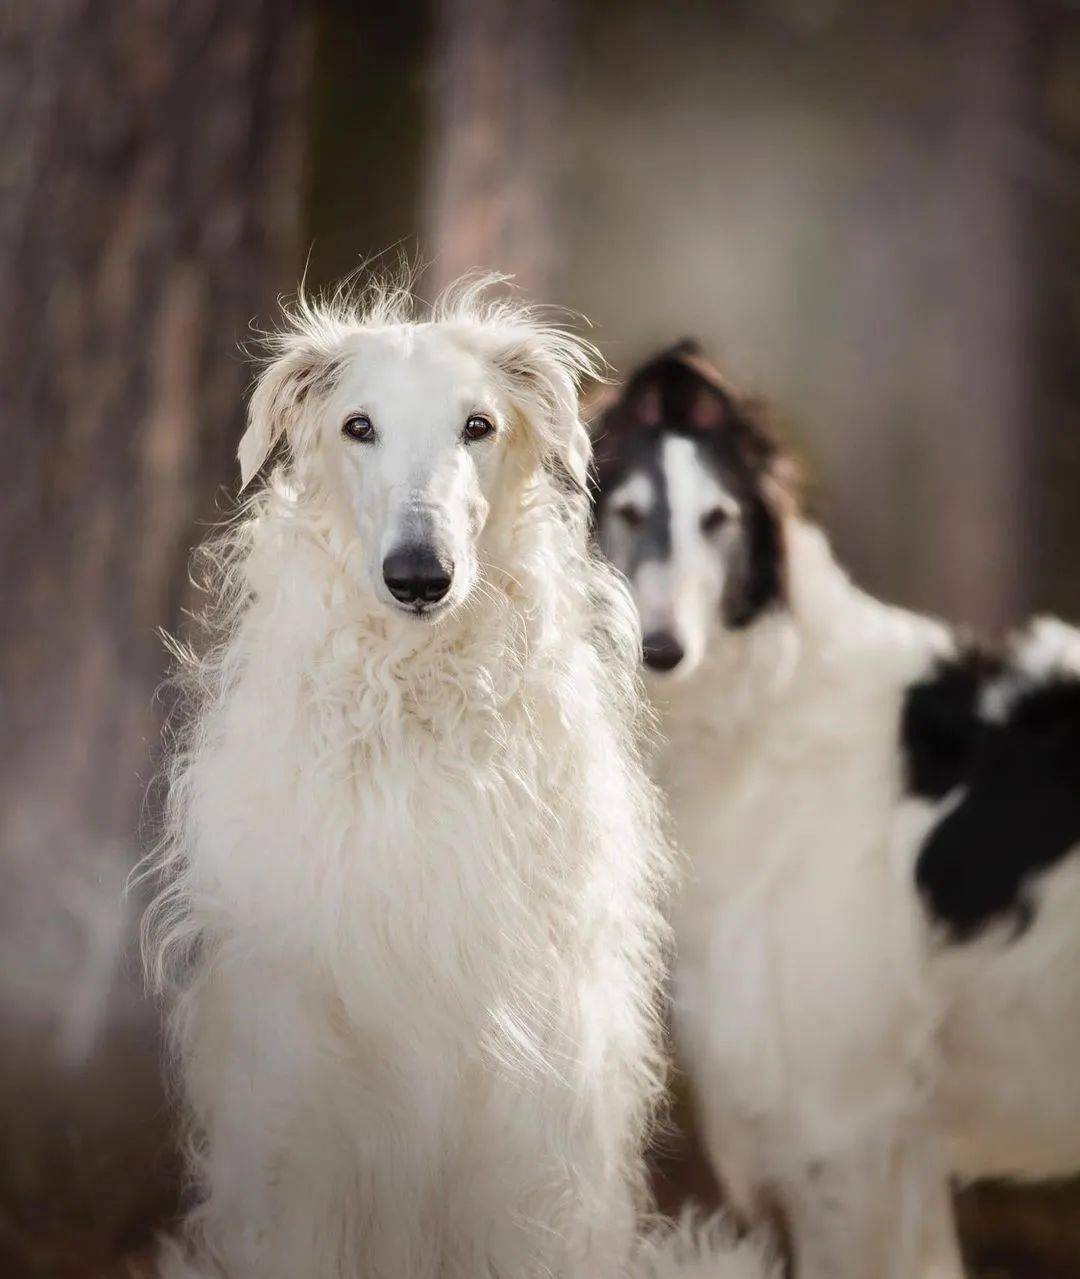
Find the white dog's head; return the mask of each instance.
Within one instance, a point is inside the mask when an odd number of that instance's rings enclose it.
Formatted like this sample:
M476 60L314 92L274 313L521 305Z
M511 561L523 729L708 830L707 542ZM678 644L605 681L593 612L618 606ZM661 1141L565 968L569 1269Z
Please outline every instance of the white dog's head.
M730 392L690 342L665 352L638 370L600 421L597 433L598 486L596 519L601 549L628 580L642 623L644 663L655 676L676 680L694 672L718 632L745 627L784 596L784 543L781 524L789 496L780 476L785 460L771 436Z
M301 489L321 495L350 522L361 544L366 574L375 597L391 612L415 619L433 619L461 604L476 586L485 557L497 553L498 540L519 511L522 491L546 477L583 494L590 453L588 437L579 419L576 378L591 365L591 351L561 330L537 322L527 311L501 303L483 305L473 287L437 310L433 319L419 323L404 317L400 296L361 313L305 305L294 328L277 340L278 355L259 378L239 454L245 486L281 437L287 441L293 474Z

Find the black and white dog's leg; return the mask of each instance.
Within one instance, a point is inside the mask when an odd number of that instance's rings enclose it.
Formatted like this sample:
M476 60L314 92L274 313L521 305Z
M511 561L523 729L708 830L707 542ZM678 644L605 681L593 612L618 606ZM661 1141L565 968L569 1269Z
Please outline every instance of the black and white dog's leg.
M963 1269L954 1227L949 1185L932 1136L920 1127L806 1164L802 1172L783 1188L782 1197L791 1222L795 1279L963 1279Z

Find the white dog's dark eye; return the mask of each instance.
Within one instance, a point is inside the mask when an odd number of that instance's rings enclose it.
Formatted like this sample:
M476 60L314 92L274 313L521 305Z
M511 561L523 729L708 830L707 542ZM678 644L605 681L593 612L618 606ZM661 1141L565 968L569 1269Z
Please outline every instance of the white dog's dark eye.
M493 433L495 429L494 424L483 415L475 414L468 417L462 432L463 439L467 442L477 441Z
M629 504L616 507L614 513L619 518L630 528L638 528L644 523L645 514L639 507Z
M728 512L723 507L715 507L702 516L700 524L702 531L706 534L710 534L718 530L729 518Z
M375 430L370 418L362 414L355 414L346 419L342 427L343 434L352 439L363 442L369 442L375 439Z

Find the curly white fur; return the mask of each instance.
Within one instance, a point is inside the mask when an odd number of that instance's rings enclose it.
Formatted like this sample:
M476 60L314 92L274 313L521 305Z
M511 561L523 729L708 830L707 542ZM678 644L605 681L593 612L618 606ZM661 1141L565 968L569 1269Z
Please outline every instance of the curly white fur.
M590 354L566 334L469 286L438 306L430 322L412 320L402 290L298 308L257 385L240 459L246 484L281 440L286 456L232 527L202 550L212 597L205 652L180 652L186 716L169 758L167 831L150 867L164 882L146 923L146 959L155 984L168 992L175 1059L191 1121L190 1158L197 1202L187 1221L186 1244L166 1254L166 1273L252 1279L596 1279L628 1273L643 1192L642 1145L663 1078L656 1009L664 930L657 904L671 869L655 796L640 767L636 620L623 588L585 549L583 477L589 444L578 419L574 381ZM475 563L468 590L433 624L400 615L379 594L367 515L349 506L335 407L376 366L389 379L371 391L393 410L398 385L410 394L410 413L439 412L447 374L465 361L470 385L500 419L499 441L470 480L469 529L453 534ZM650 1278L685 1273L676 1245L645 1244ZM724 1270L717 1239L717 1275L760 1275L746 1245Z

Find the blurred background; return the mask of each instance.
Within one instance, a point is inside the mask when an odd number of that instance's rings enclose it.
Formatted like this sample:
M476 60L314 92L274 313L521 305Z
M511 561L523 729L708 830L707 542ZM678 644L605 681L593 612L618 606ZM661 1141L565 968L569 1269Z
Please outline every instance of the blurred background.
M175 1210L179 1188L170 1109L159 1082L157 1014L142 996L134 941L140 903L120 895L153 820L146 803L160 728L154 694L165 665L156 627L182 627L188 549L226 506L249 373L237 346L306 272L315 287L394 245L428 263L424 294L475 266L512 271L527 294L583 311L616 371L687 333L701 337L735 385L765 397L805 460L815 503L858 579L877 593L993 633L1036 608L1080 620L1080 367L1080 7L1069 0L680 0L438 0L397 6L339 0L7 0L0 12L0 426L7 483L0 509L0 1275L120 1276ZM980 1274L1055 1278L1080 1275L1080 1193L1066 1185L1034 1193L981 1187L960 1202L972 1265ZM656 1162L663 1202L711 1191L686 1138L669 1140Z

